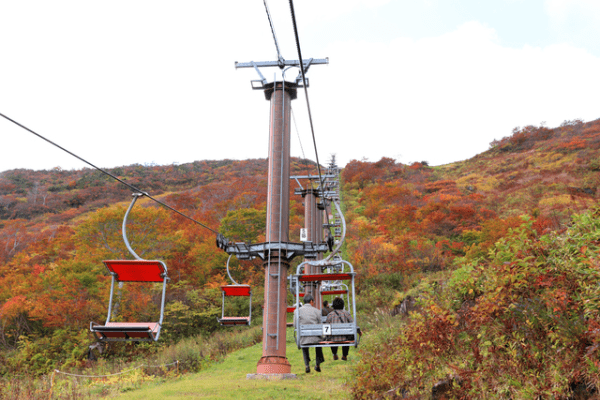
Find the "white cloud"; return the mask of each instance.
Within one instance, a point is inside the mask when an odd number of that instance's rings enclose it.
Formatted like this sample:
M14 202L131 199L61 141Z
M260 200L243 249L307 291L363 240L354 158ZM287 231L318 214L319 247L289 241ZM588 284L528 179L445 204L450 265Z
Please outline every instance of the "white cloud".
M579 47L591 49L596 55L600 54L600 46L598 39L600 36L600 1L596 0L546 0L545 4L545 8L550 20L550 24L554 33L559 41L566 42Z
M253 70L234 70L233 61L275 60L275 50L262 3L240 1L233 4L218 1L209 7L203 3L182 0L163 8L163 1L89 3L69 0L8 2L0 17L0 43L3 49L3 61L0 65L0 110L102 167L150 162L165 163L210 159L266 157L269 107L262 94L251 90L249 81L257 77ZM403 162L427 160L433 165L468 158L486 149L493 139L508 135L515 126L546 122L551 126L573 118L594 119L600 117L594 93L600 93L600 59L570 44L513 49L502 46L494 30L478 22L471 22L443 35L416 40L407 37L385 38L380 42L350 41L331 43L322 37L320 54L302 54L306 57L330 56L331 65L311 67L309 92L321 162L334 152L342 163L351 159L393 157ZM0 159L0 171L17 167L38 168L80 168L85 165L5 121L0 121L0 137L5 151ZM311 16L304 0L295 2L299 14L300 32L319 18L335 18L371 6L363 0L345 3L320 1L324 12ZM296 52L287 2L271 2L279 41L289 47L282 52L291 59ZM315 159L302 91L293 104L306 156ZM294 130L292 140L292 155L301 155ZM262 71L272 81L275 69Z
M600 3L596 0L545 0L545 7L550 17L555 20L563 20L569 17L569 14L574 13L580 13L593 20L600 20Z
M541 48L512 49L499 46L495 31L477 22L470 22L449 33L437 37L419 40L399 38L389 44L358 42L337 43L326 50L339 67L330 66L330 89L335 88L335 100L315 105L321 109L329 106L328 119L323 121L323 131L341 133L344 142L357 144L355 158L366 157L375 160L383 156L401 155L402 162L427 160L435 165L471 157L487 148L493 139L509 135L515 126L547 122L549 126L557 125L566 119L582 118L592 119L599 118L597 106L591 94L600 91L600 79L595 71L600 70L600 59L578 49L565 45L558 45ZM324 146L336 146L333 141ZM338 152L343 159L345 154Z

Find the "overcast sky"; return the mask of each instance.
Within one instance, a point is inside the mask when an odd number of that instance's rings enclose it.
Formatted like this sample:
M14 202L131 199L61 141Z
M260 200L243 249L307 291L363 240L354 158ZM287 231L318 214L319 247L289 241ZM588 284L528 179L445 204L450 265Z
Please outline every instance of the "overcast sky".
M309 94L320 161L324 164L333 152L342 166L352 158L376 161L385 156L403 163L425 160L434 166L468 158L488 149L490 141L510 135L514 127L544 123L551 128L578 117L586 122L600 117L600 0L295 0L303 58L330 58L330 65L309 68ZM234 69L234 61L275 61L277 56L263 1L121 0L88 1L84 0L0 0L0 112L45 136L102 168L134 164L167 164L209 159L246 159L267 157L269 106L261 91L252 91L250 81L259 78L253 69ZM42 169L81 169L86 165L0 117L0 171L17 168ZM288 0L269 0L269 6L284 59L297 59ZM292 155L315 159L303 91L292 104L298 131L292 127ZM270 82L279 69L266 68L262 72ZM286 77L295 78L297 70L291 69Z

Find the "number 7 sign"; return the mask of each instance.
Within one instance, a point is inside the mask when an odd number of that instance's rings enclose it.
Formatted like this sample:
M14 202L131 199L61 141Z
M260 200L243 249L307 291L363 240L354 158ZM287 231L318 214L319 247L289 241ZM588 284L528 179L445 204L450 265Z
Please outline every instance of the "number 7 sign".
M326 336L331 335L332 330L331 329L331 325L327 324L324 324L323 327L323 335Z

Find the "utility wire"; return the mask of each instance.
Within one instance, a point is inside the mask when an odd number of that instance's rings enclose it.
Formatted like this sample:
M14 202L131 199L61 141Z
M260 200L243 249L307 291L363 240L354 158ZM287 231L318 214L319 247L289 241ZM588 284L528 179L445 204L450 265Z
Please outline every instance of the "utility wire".
M277 39L275 32L274 26L270 13L268 5L266 0L263 0L263 1L268 18L275 45L277 53L278 59L279 64L280 62L280 67L284 68L282 63L284 60L281 54Z
M293 0L289 0L290 7L295 37L296 45L298 53L300 67L302 76L303 84L306 100L308 112L314 147L319 177L320 186L323 193L324 191L323 187L324 183L322 177L316 142L313 122L311 110L309 100L306 81L304 65L302 57L297 26L293 2Z
M121 183L134 191L142 194L159 204L184 217L209 230L216 234L219 233L206 225L184 214L168 205L153 197L149 194L130 184L124 181L103 169L96 166L88 161L66 149L52 141L5 115L0 112L0 116L33 134L39 138L51 144L99 171Z
M308 160L306 158L303 148L302 143L297 125L295 118L294 112L292 107L290 106L291 113L296 132L299 142L303 159L303 162L305 166L307 176L310 175L308 164Z

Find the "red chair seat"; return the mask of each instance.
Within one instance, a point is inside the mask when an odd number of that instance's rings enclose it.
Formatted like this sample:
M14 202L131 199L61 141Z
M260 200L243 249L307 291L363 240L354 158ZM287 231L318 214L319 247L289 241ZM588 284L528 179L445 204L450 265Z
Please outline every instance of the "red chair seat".
M93 330L94 334L101 340L109 339L120 339L143 338L154 339L159 330L159 323L153 322L109 322L104 325L94 325Z
M223 317L219 319L220 324L223 325L248 325L250 317Z

